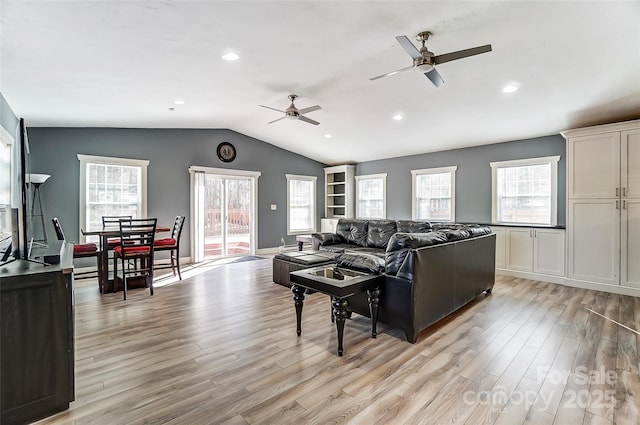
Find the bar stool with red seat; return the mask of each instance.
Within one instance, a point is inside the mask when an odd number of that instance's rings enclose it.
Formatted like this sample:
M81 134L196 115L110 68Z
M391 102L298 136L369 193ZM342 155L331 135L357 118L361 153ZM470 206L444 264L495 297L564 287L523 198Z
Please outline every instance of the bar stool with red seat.
M162 265L154 265L155 270L171 268L175 277L177 268L178 279L182 281L179 260L179 253L180 239L183 226L185 220L185 216L176 216L173 226L171 236L168 238L158 239L154 241L154 251L170 251L170 258L171 264L166 266Z
M95 272L86 272L74 273L74 277L78 279L98 277L102 272L101 257L101 253L96 244L95 243L79 244L74 243L73 250L73 258L81 258L96 257L98 276L95 275ZM65 235L59 220L57 217L53 217L52 221L58 240L66 241Z
M153 276L154 244L157 221L157 218L150 218L146 219L119 219L120 237L120 245L114 248L114 278L118 278L118 260L121 260L122 270L123 298L126 301L127 289L127 280L129 276L143 277L150 290L150 295L153 295ZM125 263L133 259L134 268L125 267Z

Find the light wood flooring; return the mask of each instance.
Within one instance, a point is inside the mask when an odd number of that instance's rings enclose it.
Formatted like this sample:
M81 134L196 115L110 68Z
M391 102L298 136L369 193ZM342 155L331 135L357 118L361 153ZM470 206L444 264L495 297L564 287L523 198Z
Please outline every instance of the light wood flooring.
M289 289L271 282L271 259L221 265L177 283L161 286L160 278L152 298L146 289L129 290L127 302L122 300L122 293L99 295L95 281L78 281L75 290L76 399L69 410L43 420L43 424L353 424L640 424L639 338L636 334L586 310L591 309L640 330L640 299L514 278L498 277L492 296L481 296L465 308L422 333L416 344L407 343L401 333L379 323L377 340L369 338L369 319L354 314L345 327L345 356L336 356L337 339L327 296L320 294L307 295L303 312L302 337L296 337L293 299Z

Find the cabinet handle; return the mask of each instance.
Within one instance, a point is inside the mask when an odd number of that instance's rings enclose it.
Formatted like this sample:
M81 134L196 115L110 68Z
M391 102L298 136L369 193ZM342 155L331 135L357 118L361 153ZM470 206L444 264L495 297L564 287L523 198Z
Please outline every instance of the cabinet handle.
M620 209L619 208L619 202L620 201L616 200L616 210Z
M619 188L616 188L615 191L615 196L618 197L619 195Z
M623 192L623 196L626 197L626 189L624 186L622 190Z
M530 237L532 237L533 236L532 231L532 229L530 229Z
M626 209L626 200L623 200L623 209Z

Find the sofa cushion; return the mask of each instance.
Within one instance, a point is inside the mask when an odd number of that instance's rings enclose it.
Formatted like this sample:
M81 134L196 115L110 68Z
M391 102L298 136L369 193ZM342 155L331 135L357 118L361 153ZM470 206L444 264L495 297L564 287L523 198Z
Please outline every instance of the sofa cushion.
M356 270L369 273L379 274L385 270L385 260L375 255L364 253L346 252L336 256L335 259L337 266Z
M414 249L422 247L445 243L448 242L447 235L441 231L432 231L434 232L422 233L401 233L399 232L393 235L390 240L387 249L386 253L407 248Z
M470 236L470 232L467 230L463 228L459 229L446 229L440 230L437 232L442 233L447 236L446 237L448 241L454 241L468 239Z
M396 220L371 220L368 224L367 240L366 244L368 247L372 247L386 249L388 242L392 235L397 232Z
M430 222L426 221L399 220L397 220L397 231L403 233L426 233L432 231L432 226Z
M332 233L313 233L312 238L320 245L332 245L341 243L342 239L336 234Z
M349 245L345 250L347 252L361 253L370 254L380 257L384 258L386 254L385 250L381 248L367 247L361 247L353 245Z
M364 220L350 219L340 219L337 225L336 232L344 242L361 246L366 246L368 226L368 221Z
M475 237L490 234L493 232L489 226L483 225L472 224L467 226L466 230L469 231L471 237Z

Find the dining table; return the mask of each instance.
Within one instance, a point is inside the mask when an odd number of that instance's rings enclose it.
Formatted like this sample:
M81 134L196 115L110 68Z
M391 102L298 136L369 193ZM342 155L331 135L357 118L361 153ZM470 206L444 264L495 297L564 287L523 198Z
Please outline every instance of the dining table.
M85 230L81 228L81 232L83 236L98 236L100 239L99 250L100 248L101 255L97 264L99 288L101 293L103 294L111 289L115 293L115 288L114 279L109 279L109 255L108 242L109 238L120 238L120 231L119 227L114 226L112 227L107 227L97 230ZM173 229L167 227L158 225L156 228L156 233L169 232Z

